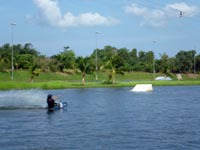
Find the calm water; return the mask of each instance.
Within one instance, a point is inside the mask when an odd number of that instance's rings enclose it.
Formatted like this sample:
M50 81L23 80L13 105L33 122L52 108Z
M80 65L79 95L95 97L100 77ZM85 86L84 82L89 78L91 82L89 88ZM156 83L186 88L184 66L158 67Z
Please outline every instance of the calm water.
M149 93L136 93L130 92L131 88L113 88L109 89L105 88L87 89L43 90L0 91L0 149L5 150L134 150L200 150L200 86L176 86L174 87L154 87L154 91ZM61 101L67 101L69 106L65 109L49 113L43 108L46 104L46 95L49 93L60 96Z

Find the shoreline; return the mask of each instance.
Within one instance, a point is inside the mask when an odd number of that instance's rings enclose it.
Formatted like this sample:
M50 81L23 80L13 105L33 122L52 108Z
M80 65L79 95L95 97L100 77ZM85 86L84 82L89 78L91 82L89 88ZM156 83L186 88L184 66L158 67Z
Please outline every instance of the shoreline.
M61 89L80 88L112 88L129 87L133 87L137 84L151 84L154 86L186 86L199 85L200 87L200 80L188 80L182 81L184 80L178 81L180 80L172 81L174 80L170 81L127 81L117 81L116 84L108 84L101 82L86 82L84 87L81 82L77 82L61 81L57 81L39 82L33 82L35 83L26 82L8 81L3 83L2 81L0 84L0 90L15 90L34 89Z

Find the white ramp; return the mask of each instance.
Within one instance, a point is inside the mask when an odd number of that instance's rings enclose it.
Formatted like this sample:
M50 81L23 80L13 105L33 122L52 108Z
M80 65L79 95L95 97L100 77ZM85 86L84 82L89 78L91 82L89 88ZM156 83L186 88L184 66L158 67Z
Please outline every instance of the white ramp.
M183 79L181 75L182 74L176 74L178 80L182 80Z
M152 84L136 84L135 87L130 91L135 92L148 92L153 91L153 89Z

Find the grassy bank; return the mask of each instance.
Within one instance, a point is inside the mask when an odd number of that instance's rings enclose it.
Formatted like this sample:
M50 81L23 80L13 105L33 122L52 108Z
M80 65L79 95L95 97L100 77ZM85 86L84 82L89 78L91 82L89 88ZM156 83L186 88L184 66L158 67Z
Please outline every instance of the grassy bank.
M26 82L15 82L17 81L10 82L0 83L0 88L1 90L18 89L31 89L35 88L44 89L54 89L73 88L85 88L104 87L132 87L136 84L153 84L153 86L168 86L187 85L200 85L200 81L191 81L187 80L189 81L136 81L122 82L118 82L115 84L114 85L110 84L105 84L101 82L86 82L85 86L82 85L81 82L69 82L57 81L39 82L32 83Z
M86 75L86 82L85 86L82 85L81 80L81 74L72 74L50 73L41 73L38 77L37 76L32 84L30 81L30 73L25 71L17 71L14 75L14 80L12 81L8 72L0 73L0 90L19 89L31 89L35 88L44 89L53 89L74 88L84 88L105 87L132 87L136 84L153 84L153 86L165 86L186 85L200 85L200 80L199 75L194 78L190 76L184 75L182 75L183 79L183 80L179 81L177 80L175 76L174 76L172 81L153 81L152 78L152 74L148 73L137 72L131 73L125 73L125 75L117 75L116 78L116 84L106 84L107 78L108 78L106 73L98 73L98 81L94 80L94 74ZM156 74L156 76L160 76L162 74Z

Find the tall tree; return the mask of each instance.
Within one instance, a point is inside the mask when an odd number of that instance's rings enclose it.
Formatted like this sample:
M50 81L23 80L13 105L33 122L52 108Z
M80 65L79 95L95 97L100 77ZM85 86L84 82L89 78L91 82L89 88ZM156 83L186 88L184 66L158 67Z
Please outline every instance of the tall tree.
M137 49L132 49L129 53L129 57L128 64L130 65L130 69L131 71L136 70L137 71L136 67L137 69L138 60L137 53Z
M65 68L66 69L74 69L75 63L75 55L74 51L69 49L69 47L64 47L64 51L57 55L54 55L53 58L55 58L57 60L57 64L58 64L61 71L63 72Z
M194 61L194 57L196 53L196 51L194 50L186 51L182 50L176 54L176 64L178 67L179 72L191 72L193 71Z
M169 56L165 53L161 55L161 61L160 59L161 64L160 62L160 68L161 72L168 76L171 76L171 71L170 73L171 68L170 67L170 63Z
M195 64L196 69L196 73L197 71L199 74L200 70L200 54L196 56L195 59L195 63L196 65Z
M76 60L77 66L80 70L82 73L82 84L84 87L85 83L85 77L86 73L90 72L89 71L89 64L90 66L89 62L89 58L88 57L84 58L82 57L78 57Z

